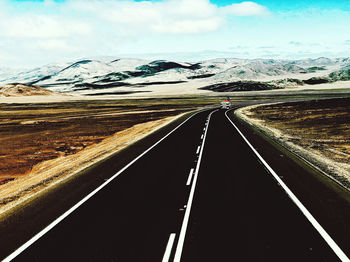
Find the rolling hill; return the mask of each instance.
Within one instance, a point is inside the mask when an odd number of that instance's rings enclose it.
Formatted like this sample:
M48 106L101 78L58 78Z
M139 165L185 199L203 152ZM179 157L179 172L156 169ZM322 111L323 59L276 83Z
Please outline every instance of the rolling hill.
M15 71L0 69L0 83L21 83L29 85L38 85L50 90L60 92L69 92L131 87L143 88L155 85L172 85L188 82L198 83L199 87L211 86L205 90L217 91L215 87L220 86L220 90L228 83L245 83L243 88L233 88L239 90L247 90L252 84L248 81L267 82L268 89L272 88L270 84L278 86L325 83L335 81L349 80L350 68L350 58L336 58L332 59L323 57L315 59L295 60L249 59L224 58L188 63L160 60L151 61L139 59L106 57L102 59L85 59L71 62L52 64L30 70ZM258 89L264 87L260 85Z

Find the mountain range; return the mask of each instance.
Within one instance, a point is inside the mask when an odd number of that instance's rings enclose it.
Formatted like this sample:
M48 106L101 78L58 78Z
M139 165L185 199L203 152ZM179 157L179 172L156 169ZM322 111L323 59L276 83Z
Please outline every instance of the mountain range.
M17 83L40 86L50 90L60 92L92 91L126 87L143 87L146 91L148 86L157 85L171 85L189 82L197 83L199 87L211 86L206 90L219 91L215 86L223 84L227 92L227 84L244 82L244 90L249 89L246 83L259 82L264 82L271 90L271 86L281 86L324 83L350 79L350 58L328 58L322 57L315 59L293 60L253 59L222 58L195 62L178 62L166 60L158 60L152 61L140 59L104 57L105 58L84 59L71 62L52 64L28 70L20 70L0 69L0 84Z

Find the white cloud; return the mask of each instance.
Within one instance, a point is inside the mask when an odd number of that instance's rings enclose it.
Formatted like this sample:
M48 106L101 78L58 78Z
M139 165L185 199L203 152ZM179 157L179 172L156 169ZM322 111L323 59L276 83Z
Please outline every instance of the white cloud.
M90 28L85 24L78 21L69 21L58 18L50 17L46 15L25 14L18 16L12 16L4 17L0 18L0 35L5 37L16 38L53 38L68 37L74 35L86 34L90 33Z
M215 31L224 25L228 16L252 16L265 14L269 11L264 7L253 2L244 2L220 8L206 0L166 0L158 2L151 2L143 1L139 2L114 0L69 0L59 3L49 0L42 2L17 2L15 7L9 0L0 2L0 37L15 38L35 38L46 39L68 38L80 35L99 35L102 31L114 34L128 35L132 36L151 33L164 34L196 34Z
M24 1L0 0L0 41L9 41L13 44L5 46L7 61L12 59L14 64L24 61L29 64L33 60L37 64L45 60L51 62L62 57L106 55L115 55L125 53L146 53L155 51L170 52L176 52L185 50L210 49L216 44L224 45L226 35L220 35L220 30L226 27L232 30L240 28L228 18L236 16L262 16L268 14L268 9L254 2L244 2L223 7L219 7L208 0L165 0L153 2L147 1L136 2L132 0L69 0L58 2L53 0L37 1Z
M172 14L176 16L188 16L196 18L202 18L216 16L218 15L217 10L218 12L218 8L217 6L210 3L209 0L169 0L163 2L163 11L169 10L167 12L167 13Z
M303 44L301 42L295 41L290 41L288 44L295 46L302 46Z
M95 16L102 20L108 21L118 30L125 32L125 25L132 29L130 33L145 31L160 33L183 34L188 34L215 31L226 22L226 16L250 16L263 15L268 13L268 9L253 2L244 2L220 8L206 0L167 0L160 2L145 2L98 0L87 1L79 0L72 0L68 2L68 6L77 11L89 13L90 16Z
M170 21L153 25L152 25L150 29L155 32L164 33L183 34L187 34L213 31L217 29L222 25L223 21L219 18L211 18L213 19L193 20Z
M254 2L250 2L249 1L245 2L234 4L220 8L222 9L224 13L233 15L238 16L262 16L269 15L270 11L265 7Z
M89 2L80 0L71 1L67 3L69 7L80 12L87 12L89 16L94 16L103 21L108 21L116 30L125 32L129 29L129 33L133 34L145 31L159 33L186 34L206 32L215 30L219 28L223 20L220 16L218 8L207 0L168 0L160 2L138 2L126 1L94 0Z
M56 49L65 50L71 50L71 48L67 43L65 40L61 39L49 39L47 40L40 41L37 43L38 47L39 47L43 48L47 50L58 50Z
M67 8L74 10L82 15L87 15L94 19L98 18L107 21L119 24L140 25L144 23L151 23L155 21L160 18L160 14L161 15L155 7L158 6L150 2L141 2L119 1L102 0L100 1L93 0L89 1L75 0L76 1L70 0L67 5Z

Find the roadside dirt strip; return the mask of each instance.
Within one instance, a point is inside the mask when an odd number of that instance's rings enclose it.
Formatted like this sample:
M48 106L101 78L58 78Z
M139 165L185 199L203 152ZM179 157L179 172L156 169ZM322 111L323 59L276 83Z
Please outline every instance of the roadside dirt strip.
M170 117L159 120L138 124L132 127L117 133L103 140L99 144L92 145L73 155L63 156L50 160L48 160L34 166L30 173L26 175L18 177L2 186L0 186L0 215L20 204L48 190L53 186L63 182L73 176L92 165L121 150L141 139L172 121L182 116L182 114L176 117Z
M350 115L350 98L338 98L336 99L313 100L294 103L287 103L269 104L244 108L236 111L237 115L271 137L290 150L301 156L324 172L330 177L337 181L350 191L350 131L349 127Z

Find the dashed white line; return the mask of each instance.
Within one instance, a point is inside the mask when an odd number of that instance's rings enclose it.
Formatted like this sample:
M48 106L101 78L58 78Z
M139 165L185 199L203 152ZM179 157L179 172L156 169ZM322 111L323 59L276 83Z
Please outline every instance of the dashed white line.
M273 175L277 182L284 190L290 198L297 206L304 215L327 243L330 247L335 253L341 261L350 261L350 260L326 231L323 228L307 209L287 186L275 172L268 164L251 144L243 134L228 116L227 112L231 110L226 110L225 114L227 118L231 123L244 140L252 150L267 169L268 169L269 173Z
M199 145L197 148L196 154L199 154L200 150L201 147Z
M64 213L45 228L30 239L21 246L2 261L3 262L10 262L39 239L53 228L73 212L89 199L112 181L133 164L139 159L146 154L164 140L184 124L190 119L202 111L199 111L189 117L163 137L150 147L125 166L115 174L102 184L77 203L67 211Z
M196 184L197 182L200 165L203 151L206 137L207 133L207 129L204 136L204 140L196 167L193 180L191 189L188 201L187 206L182 225L176 249L174 260L174 262L180 262L186 233L189 220L190 213L194 195ZM211 115L218 110L216 110L209 114L209 121L211 116Z
M204 134L202 134L201 139L201 141L204 137Z
M186 185L188 185L186 186L190 185L192 178L194 170L193 167L190 171Z
M169 261L172 249L176 235L177 234L174 233L170 234L166 249L163 257L162 262L167 262Z

